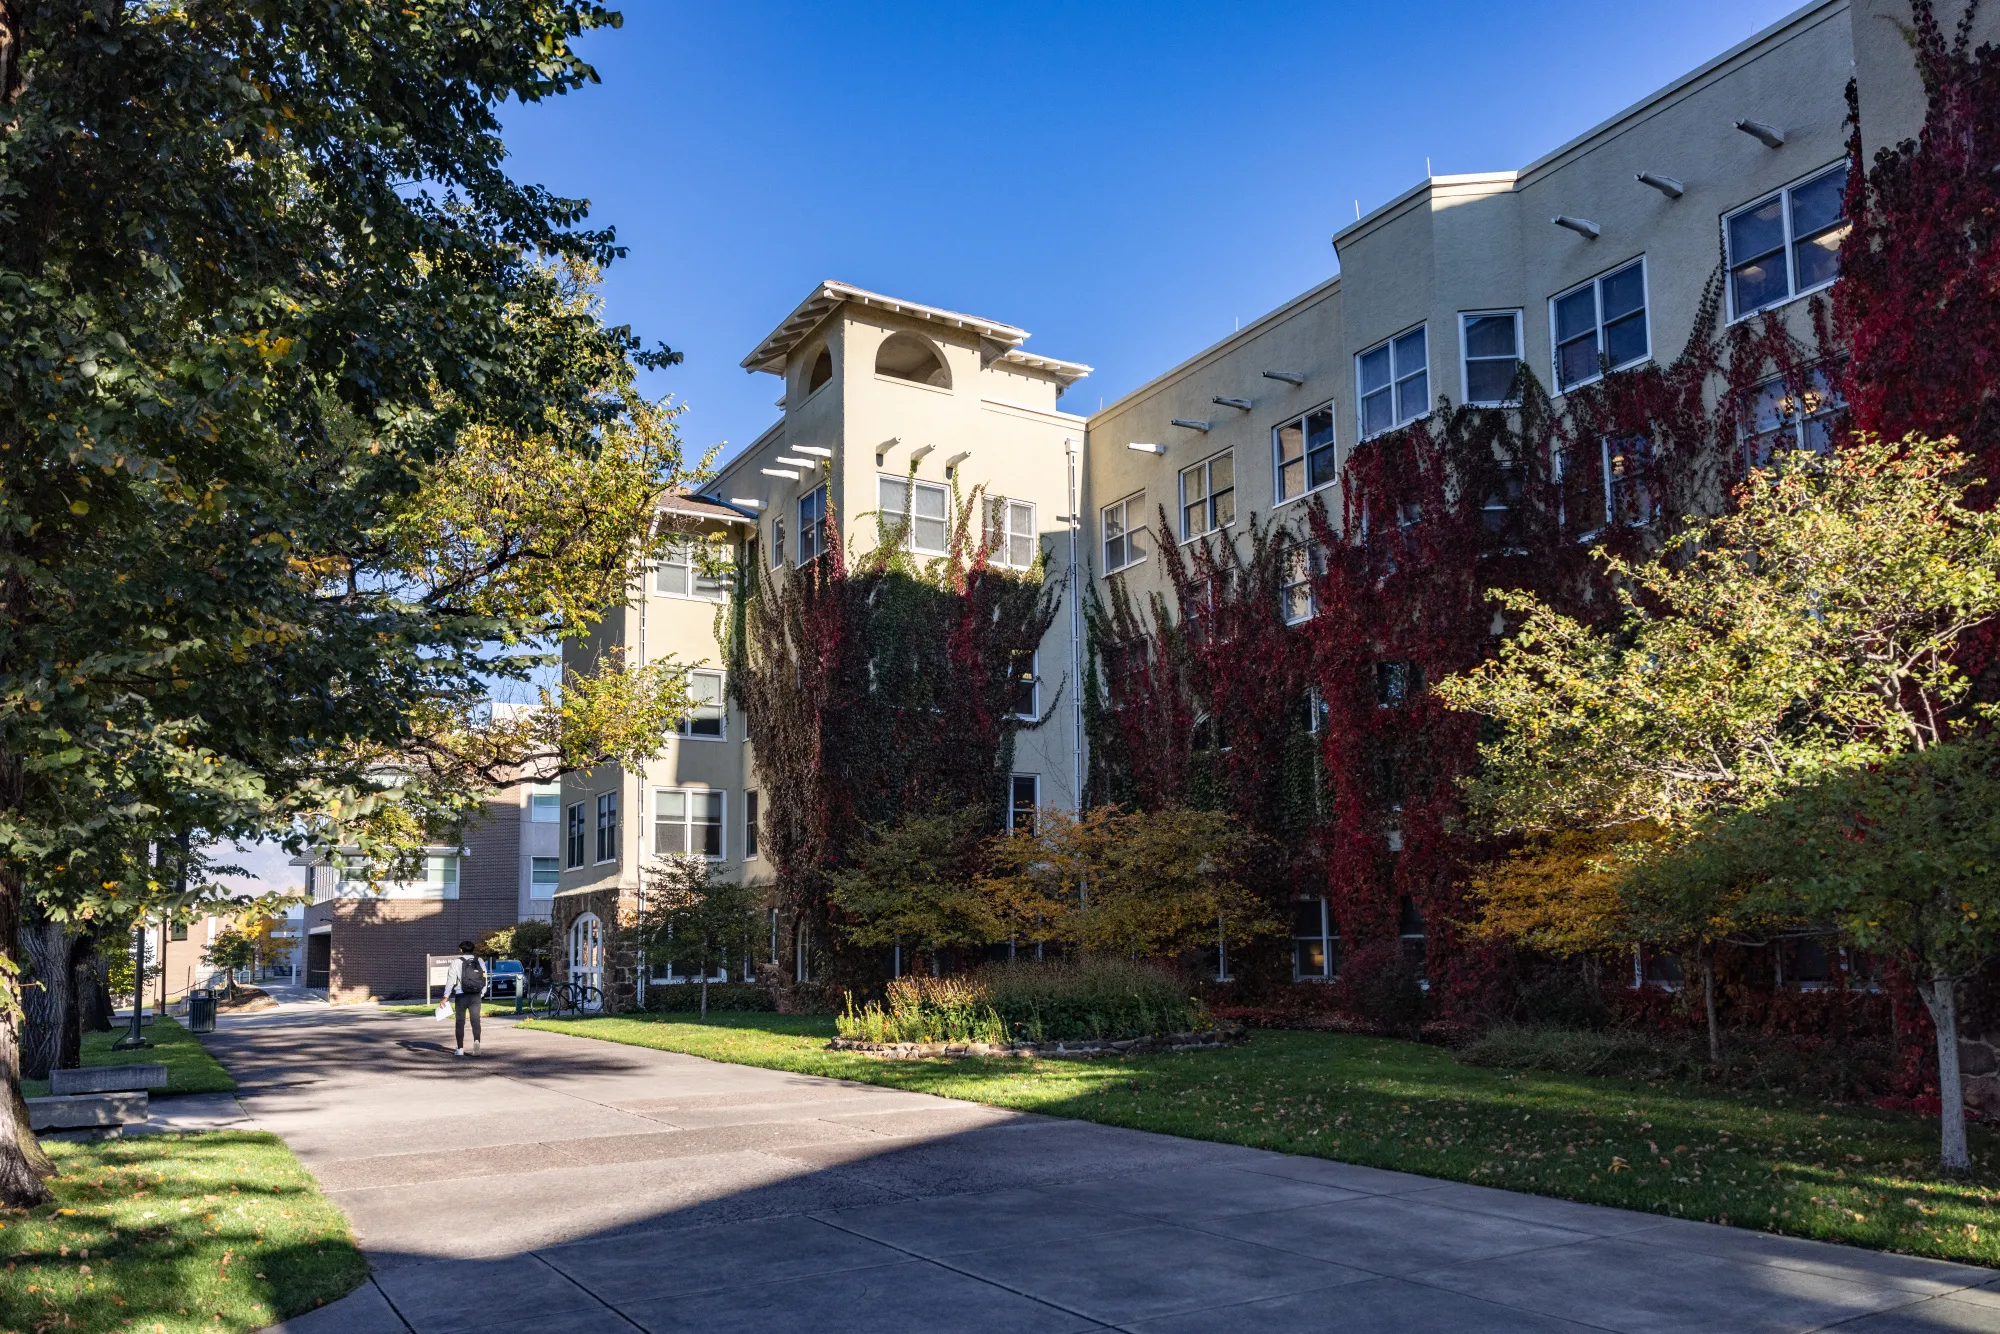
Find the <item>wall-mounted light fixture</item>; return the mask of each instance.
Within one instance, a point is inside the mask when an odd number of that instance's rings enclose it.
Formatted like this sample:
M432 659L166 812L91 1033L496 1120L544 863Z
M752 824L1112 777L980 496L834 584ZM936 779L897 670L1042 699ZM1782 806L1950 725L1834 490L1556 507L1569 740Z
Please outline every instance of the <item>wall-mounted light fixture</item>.
M1170 424L1174 426L1206 433L1211 430L1211 423L1203 420L1185 419L1170 419Z
M1304 385L1307 377L1301 373L1285 371L1265 370L1260 373L1265 378L1286 383L1296 386Z
M1253 410L1254 404L1252 400L1243 398L1222 396L1214 396L1211 401L1217 405L1232 407L1247 412Z
M1785 136L1783 131L1765 123L1742 118L1734 123L1735 128L1755 138L1771 149L1779 148L1785 143Z
M970 457L969 451L962 451L947 458L944 466L946 478L953 478L959 465Z
M1684 193L1684 187L1681 181L1674 178L1650 172L1641 172L1636 174L1636 180L1658 191L1671 199L1680 199Z
M930 444L926 444L917 447L911 451L911 461L913 465L918 463L934 450L935 446Z
M1167 447L1161 444L1144 442L1130 442L1127 446L1130 450L1162 457L1167 451Z
M1586 239L1595 240L1601 235L1601 228L1591 220L1562 215L1552 218L1552 224L1572 231Z

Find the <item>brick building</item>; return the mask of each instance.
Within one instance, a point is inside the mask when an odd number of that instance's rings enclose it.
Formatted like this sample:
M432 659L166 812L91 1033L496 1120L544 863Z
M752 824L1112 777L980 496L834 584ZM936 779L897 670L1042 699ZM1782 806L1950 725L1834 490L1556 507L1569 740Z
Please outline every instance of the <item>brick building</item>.
M305 911L305 985L326 991L334 1002L421 997L425 992L425 955L453 952L458 943L528 919L547 919L558 870L556 788L521 783L493 795L486 804L486 815L465 829L458 844L426 848L423 875L398 882L371 881L350 873L337 858L304 864L309 905Z

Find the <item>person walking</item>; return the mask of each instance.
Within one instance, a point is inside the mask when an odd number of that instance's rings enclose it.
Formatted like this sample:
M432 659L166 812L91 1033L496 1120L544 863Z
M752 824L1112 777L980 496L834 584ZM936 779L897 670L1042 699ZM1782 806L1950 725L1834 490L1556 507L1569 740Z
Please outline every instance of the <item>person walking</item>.
M444 997L454 1011L456 1055L463 1057L468 1055L465 1046L466 1018L470 1015L473 1039L472 1054L479 1053L481 1034L481 1002L487 983L486 975L471 941L461 941L458 946L459 955L449 966L444 988Z

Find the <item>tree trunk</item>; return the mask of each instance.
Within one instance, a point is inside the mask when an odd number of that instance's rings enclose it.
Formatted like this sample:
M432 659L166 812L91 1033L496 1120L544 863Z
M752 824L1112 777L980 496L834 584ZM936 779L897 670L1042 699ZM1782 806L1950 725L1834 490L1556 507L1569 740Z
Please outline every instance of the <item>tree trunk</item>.
M25 1019L22 1031L20 1064L24 1078L46 1079L52 1070L59 1068L63 1039L70 1023L72 975L70 963L72 936L62 923L40 922L19 928L18 936L27 965L21 992Z
M47 1202L51 1195L44 1181L55 1169L29 1128L29 1115L20 1087L19 1011L0 990L0 1205L15 1208L30 1208ZM19 955L17 940L22 893L19 867L0 862L0 985L16 980L9 975L18 967ZM0 781L4 781L9 767L18 781L18 764L8 765L8 757L0 752Z
M1918 989L1930 1013L1935 1028L1938 1054L1940 1104L1941 1164L1946 1173L1961 1174L1970 1170L1964 1110L1964 1095L1959 1063L1958 1026L1955 999L1956 978L1934 975L1929 982L1918 982Z
M1707 1030L1709 1062L1713 1066L1719 1066L1721 1062L1720 1041L1714 987L1714 965L1713 946L1702 949L1700 962Z
M85 951L77 961L73 973L73 989L80 1032L108 1032L113 1030L115 1013L108 985L108 962L95 934L85 938Z
M704 962L701 982L700 1005L700 1019L705 1022L708 1012L709 966Z

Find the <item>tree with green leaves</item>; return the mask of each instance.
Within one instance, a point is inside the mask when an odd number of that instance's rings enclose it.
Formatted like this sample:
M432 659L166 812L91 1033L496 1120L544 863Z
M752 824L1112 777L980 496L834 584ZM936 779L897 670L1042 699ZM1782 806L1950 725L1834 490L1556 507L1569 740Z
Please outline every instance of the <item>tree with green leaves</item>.
M191 0L168 6L114 0L0 0L0 1204L36 1204L48 1166L28 1131L18 1089L18 929L64 929L186 907L207 888L173 864L191 844L299 831L388 860L407 853L416 829L470 808L467 780L521 774L521 742L536 772L652 752L675 705L673 670L567 683L558 706L510 734L477 712L492 676L528 680L556 635L585 633L595 615L620 601L657 540L656 501L686 478L669 410L636 393L633 367L676 359L603 322L589 280L617 252L610 233L585 229L585 205L511 180L501 168L498 105L558 96L596 77L572 41L619 19L589 0L426 0L374 10L294 0Z
M644 890L634 930L648 963L665 962L679 972L692 972L700 978L700 1016L707 1018L708 992L711 977L734 961L739 964L748 957L755 937L758 894L737 882L712 880L706 857L665 854L642 867Z
M1726 515L1688 522L1646 561L1602 557L1619 588L1619 615L1600 627L1563 616L1524 592L1500 595L1512 628L1496 657L1437 686L1448 703L1497 721L1497 735L1481 747L1482 771L1466 786L1471 815L1495 833L1523 835L1543 847L1562 835L1588 832L1605 845L1598 860L1616 867L1625 939L1685 950L1707 981L1715 942L1772 926L1769 911L1737 887L1711 879L1659 881L1636 875L1717 813L1756 808L1822 775L1945 742L1965 717L1970 683L1955 661L1961 645L2000 614L2000 513L1972 507L1970 461L1945 442L1862 438L1830 457L1788 450L1739 485Z
M1645 874L1649 887L1692 894L1735 893L1768 911L1831 925L1857 948L1914 959L1917 986L1935 1026L1940 1083L1942 1165L1958 1173L1969 1168L1958 1051L1957 988L2000 953L2000 743L1989 733L1824 773L1753 809L1720 814Z
M242 969L253 968L257 961L257 938L253 931L245 930L234 922L218 931L204 948L203 961L213 967L225 970L227 977L227 992L233 997L237 992L236 971Z
M915 816L871 829L852 855L852 865L834 872L828 899L841 913L843 934L853 944L876 947L896 945L911 951L979 947L1006 938L1007 931L995 902L978 888L989 824L986 811L976 809Z

